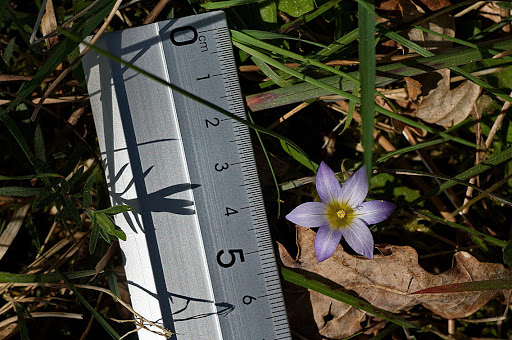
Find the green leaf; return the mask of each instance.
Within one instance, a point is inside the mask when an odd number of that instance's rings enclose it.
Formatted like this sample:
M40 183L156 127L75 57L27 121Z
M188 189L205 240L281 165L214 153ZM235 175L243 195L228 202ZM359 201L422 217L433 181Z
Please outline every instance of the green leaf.
M35 153L36 157L43 161L46 161L46 157L45 148L44 138L40 124L37 124L35 131L34 140Z
M512 266L512 241L509 241L506 246L503 250L503 258L504 264L506 264L508 266Z
M41 159L36 157L31 157L31 162L34 168L38 174L45 173L53 173L53 171L49 164L45 161ZM49 178L49 182L53 184L57 184L59 181L54 178Z
M54 191L48 188L44 188L46 189L38 196L34 202L33 207L34 207L34 211L38 210L51 204L57 200L57 199L61 194L62 193L58 191Z
M0 0L0 21L4 21L4 16L6 13L7 7L9 6L10 0Z
M111 263L109 263L109 265L105 268L105 272L107 276L108 280L108 284L111 291L113 293L118 297L120 298L121 296L120 289L119 291L119 286L116 273L115 272L112 267L113 267Z
M278 0L278 8L279 10L288 14L291 16L296 18L305 14L313 10L314 8L314 0Z
M113 243L111 242L117 240L117 238L111 235L104 229L100 227L98 230L100 236L109 244Z
M507 1L499 1L501 2L497 2L497 5L502 8L512 10L512 3Z
M92 222L92 227L89 242L89 250L90 254L93 254L96 247L99 236L99 230L100 228L98 224L97 217L96 213L93 210L91 213L87 212L87 215L91 218Z
M81 11L86 8L94 2L91 0L74 0L73 3L74 13L77 14Z
M21 340L29 340L29 335L28 328L26 322L26 316L30 316L30 315L26 309L21 305L17 302L14 302L14 305L18 320L17 319L18 325L18 327L20 331L20 336Z
M316 173L316 172L318 168L318 164L317 164L312 161L301 152L297 151L294 147L286 143L285 141L281 140L280 143L283 150L291 156L297 161L309 169Z
M10 187L6 187L0 188L0 195L6 196L23 197L30 197L39 195L42 192L43 188L22 187L20 186L8 186Z
M59 212L55 219L58 221L62 221L68 217L72 219L74 223L78 226L82 226L81 218L76 205L73 200L69 199L62 195L60 195L59 199L60 199L63 205L63 209Z
M95 210L95 215L99 225L104 230L109 234L115 236L124 241L126 240L126 234L118 227L114 224L114 223L110 218L110 217L103 213L96 211Z
M299 26L309 22L320 16L333 7L339 4L342 0L331 0L323 4L316 9L308 13L306 13L295 19L282 25L277 31L281 33L287 32L291 29Z
M88 208L92 205L92 200L91 189L93 185L96 178L96 174L92 174L87 180L84 186L82 191L83 201L83 209Z
M277 5L275 1L273 0L269 0L267 1L259 4L259 10L261 18L264 22L273 24L277 23Z
M84 166L81 166L71 177L63 186L63 191L66 192L68 191L70 187L74 185L82 176L84 171Z
M7 66L8 65L12 56L12 54L14 50L15 44L15 39L17 38L12 38L9 42L5 48L4 52L3 59Z
M96 210L96 212L102 213L106 215L114 215L135 210L131 207L126 205L119 205L111 207L101 210Z
M68 161L64 167L61 172L63 176L68 176L75 168L79 162L82 154L83 152L83 148L80 144L79 146L75 147L71 153L71 154Z

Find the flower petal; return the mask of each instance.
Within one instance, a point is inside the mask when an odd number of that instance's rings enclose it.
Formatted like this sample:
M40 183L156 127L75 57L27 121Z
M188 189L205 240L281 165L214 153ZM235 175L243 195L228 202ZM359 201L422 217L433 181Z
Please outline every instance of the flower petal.
M338 199L343 202L347 202L347 204L354 208L363 202L366 197L368 193L368 181L365 168L364 166L354 173L344 184L341 189L340 196L338 196Z
M374 243L372 235L369 229L366 225L362 220L358 218L354 218L351 223L347 228L341 229L343 236L352 249L359 254L363 255L372 260L373 256Z
M358 208L355 212L358 218L362 219L366 224L375 224L381 222L387 218L395 210L396 206L395 204L387 201L375 200L373 201L363 202Z
M308 202L302 204L298 206L287 215L286 214L286 219L300 226L307 227L318 227L321 225L326 223L325 217L325 213L326 205L320 202Z
M335 176L333 171L327 164L322 161L318 169L316 177L316 188L320 198L324 202L329 202L339 197L341 192L341 186L338 180Z
M342 234L341 229L333 229L326 225L322 225L317 232L314 244L316 256L318 261L321 262L327 259L332 256L338 245L340 241Z

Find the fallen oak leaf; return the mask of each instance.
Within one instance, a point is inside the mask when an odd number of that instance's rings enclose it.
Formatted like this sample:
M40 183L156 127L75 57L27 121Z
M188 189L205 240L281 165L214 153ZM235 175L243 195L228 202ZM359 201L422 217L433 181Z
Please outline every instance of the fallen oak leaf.
M480 262L468 253L460 251L454 255L452 268L444 273L433 275L419 266L417 253L413 248L405 246L387 246L382 249L387 255L375 255L373 260L347 254L340 244L331 258L319 263L316 258L313 245L316 234L312 230L300 227L297 231L297 242L299 249L298 257L294 260L282 245L279 245L280 259L286 267L302 270L303 274L310 277L322 277L337 284L347 290L352 291L376 307L394 313L406 311L419 304L429 309L435 314L447 319L453 319L467 317L475 312L491 299L503 297L503 291L461 292L443 295L435 294L422 294L413 295L409 293L434 286L464 282L497 279L508 279L512 277L510 270L499 264ZM321 294L310 292L310 300L313 316L320 334L328 338L339 339L352 335L360 329L356 324L362 320L361 314L352 315L346 304ZM347 329L346 324L351 325L351 330Z
M465 81L455 89L450 90L450 70L445 69L437 71L442 77L434 88L424 97L415 113L412 115L428 123L434 123L447 128L458 124L468 117L472 110L480 94L481 87L470 81Z

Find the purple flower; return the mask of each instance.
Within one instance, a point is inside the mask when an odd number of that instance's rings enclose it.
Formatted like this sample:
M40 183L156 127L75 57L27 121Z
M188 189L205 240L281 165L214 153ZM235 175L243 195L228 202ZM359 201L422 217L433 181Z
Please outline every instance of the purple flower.
M360 169L341 186L333 171L323 161L319 166L316 178L316 188L322 202L309 202L301 204L285 217L290 221L304 227L319 227L315 240L315 253L319 262L326 260L333 254L343 235L349 245L358 253L372 260L373 256L374 241L368 225L378 223L386 219L393 212L396 207L394 203L378 200L364 202L368 192L368 182L365 167Z

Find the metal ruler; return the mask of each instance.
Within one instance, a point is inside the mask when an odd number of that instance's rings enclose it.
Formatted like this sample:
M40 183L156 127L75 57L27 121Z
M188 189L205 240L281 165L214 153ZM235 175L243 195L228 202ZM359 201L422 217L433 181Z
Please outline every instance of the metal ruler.
M266 340L291 338L249 134L247 127L198 102L91 50L83 60L100 147L102 153L112 204L129 204L136 210L116 217L116 223L127 233L127 241L121 243L126 263L126 271L133 308L145 317L177 333L173 338L197 340L201 339ZM211 12L106 34L98 41L97 46L244 119L245 111L237 76L229 34L223 12ZM139 339L162 339L149 331L140 330Z

